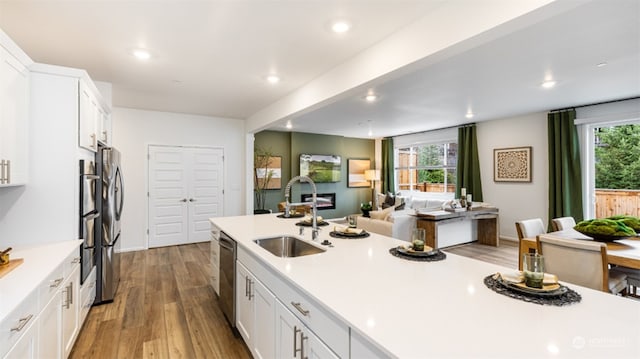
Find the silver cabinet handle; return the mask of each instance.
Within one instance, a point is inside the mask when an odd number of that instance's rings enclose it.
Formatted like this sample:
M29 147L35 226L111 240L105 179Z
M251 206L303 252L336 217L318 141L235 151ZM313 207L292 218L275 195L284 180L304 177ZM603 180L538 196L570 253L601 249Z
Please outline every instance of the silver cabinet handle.
M22 330L26 325L33 317L33 314L29 314L27 317L21 318L20 318L17 326L11 328L11 331L15 331L18 332Z
M62 282L65 279L62 277L57 279L56 279L50 284L50 288L55 288L59 286Z
M184 198L179 201L181 202L187 202L187 200L188 199Z
M5 161L4 159L0 161L0 184L4 184L5 182L5 175L6 177L5 168Z
M102 131L103 137L103 141L105 141L106 142L108 137L107 132L108 131Z
M80 257L76 257L70 262L73 264L80 263L80 259L81 259Z
M89 147L92 148L96 148L96 135L97 134L93 133L89 136L91 139L91 143Z
M245 276L245 297L248 297L249 295L249 280L248 276Z
M73 293L73 282L71 282L68 287L68 295L69 299L68 302L70 306L71 303L72 305L74 300ZM68 309L70 307L68 306L67 306Z
M294 331L293 336L294 334L293 349L293 357L296 358L297 356L297 352L300 351L302 356L302 347L301 349L297 349L297 336L298 332L302 333L302 331L295 326L294 327Z
M5 177L4 177L6 185L11 183L11 161L6 159L5 164L6 169L5 173Z
M251 300L254 296L252 292L252 288L253 282L250 278L249 281L249 290L248 299Z
M300 302L294 302L292 301L291 303L299 312L305 316L308 316L309 312L309 310L306 310L302 307Z

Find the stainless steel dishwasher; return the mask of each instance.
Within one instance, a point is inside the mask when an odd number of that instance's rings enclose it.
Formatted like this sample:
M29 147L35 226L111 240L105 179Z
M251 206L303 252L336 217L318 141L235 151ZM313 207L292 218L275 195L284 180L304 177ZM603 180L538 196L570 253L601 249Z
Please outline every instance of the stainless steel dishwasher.
M235 241L221 230L220 237L220 305L223 312L232 328L235 328L235 320L236 316L235 303L235 283L236 261L236 251L237 245Z

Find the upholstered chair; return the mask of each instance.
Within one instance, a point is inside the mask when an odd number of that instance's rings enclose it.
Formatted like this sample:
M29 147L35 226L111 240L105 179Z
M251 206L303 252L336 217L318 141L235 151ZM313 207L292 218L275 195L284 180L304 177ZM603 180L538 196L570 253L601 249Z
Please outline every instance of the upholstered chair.
M537 236L546 232L542 219L537 218L518 221L515 223L519 241L519 251L518 266L519 270L522 270L522 264L523 254L532 253L536 251L536 244L534 238ZM526 238L533 239L531 240L523 240Z
M608 266L606 244L593 241L561 238L550 234L542 234L537 237L537 244L538 252L544 256L545 272L557 275L560 280L582 286L615 294L624 292L628 286L625 274L609 271Z
M560 218L556 218L552 219L552 227L554 231L559 231L573 228L576 224L575 219L572 217L558 217Z

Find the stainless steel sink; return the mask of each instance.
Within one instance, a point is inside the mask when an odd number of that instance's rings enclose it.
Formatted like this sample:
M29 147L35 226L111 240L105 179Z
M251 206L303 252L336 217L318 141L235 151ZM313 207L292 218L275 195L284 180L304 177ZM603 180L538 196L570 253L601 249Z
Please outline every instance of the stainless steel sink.
M319 248L295 237L286 235L280 235L282 236L272 237L254 240L254 242L271 253L279 257L296 257L303 256L325 252L325 249Z

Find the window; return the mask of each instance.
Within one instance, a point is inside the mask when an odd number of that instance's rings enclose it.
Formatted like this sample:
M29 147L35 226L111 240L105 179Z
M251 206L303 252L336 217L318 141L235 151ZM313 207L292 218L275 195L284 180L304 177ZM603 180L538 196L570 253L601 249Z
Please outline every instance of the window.
M457 152L458 147L456 141L447 141L449 142L406 146L395 149L395 161L396 191L409 190L414 190L424 192L455 193L456 179Z

